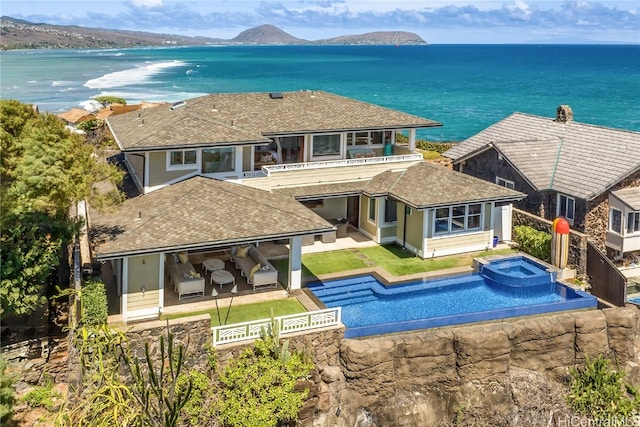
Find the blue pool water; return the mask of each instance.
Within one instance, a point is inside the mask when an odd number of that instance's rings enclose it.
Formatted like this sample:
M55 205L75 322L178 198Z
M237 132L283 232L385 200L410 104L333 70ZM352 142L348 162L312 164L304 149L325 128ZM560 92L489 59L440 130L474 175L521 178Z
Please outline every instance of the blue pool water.
M421 280L395 285L384 285L372 275L360 276L309 284L308 288L329 308L342 306L342 320L346 327L345 337L349 338L427 328L578 309L595 308L598 302L595 297L557 282L555 273L525 257L518 256L497 260L480 266L479 273L459 275L441 279Z

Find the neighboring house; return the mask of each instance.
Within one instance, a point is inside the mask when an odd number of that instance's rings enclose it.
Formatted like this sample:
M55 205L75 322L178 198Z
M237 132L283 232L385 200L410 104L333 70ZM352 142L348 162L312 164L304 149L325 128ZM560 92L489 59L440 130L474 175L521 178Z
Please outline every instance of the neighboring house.
M615 252L610 255L619 257L635 246L627 242L636 241L640 231L635 225L636 204L629 205L622 211L626 216L619 221L618 208L614 209L612 199L617 191L628 188L634 194L640 186L640 133L575 122L570 106L558 106L555 119L520 113L515 113L480 132L444 153L446 157L453 159L454 169L527 194L527 198L515 205L534 214L550 219L561 216L566 218L574 229L586 233L591 241L603 250L607 247Z
M95 118L95 114L83 109L77 108L73 108L69 110L62 113L57 114L57 116L66 122L68 126L75 127L80 124L84 122Z
M289 271L285 273L291 290L301 288L301 246L317 238L331 242L344 227L353 227L379 243L397 243L424 258L491 248L495 235L505 237L500 229L510 230L511 202L524 198L524 193L496 185L423 161L421 154L414 153L416 129L441 125L435 121L324 92L305 91L280 93L216 94L110 117L106 120L123 154L127 168L142 195L129 199L116 213L89 212L94 259L111 262L122 293L121 309L124 319L156 314L162 310L167 255L180 251L199 252L230 249L237 244L284 240L289 243ZM409 134L409 145L395 144L398 131Z

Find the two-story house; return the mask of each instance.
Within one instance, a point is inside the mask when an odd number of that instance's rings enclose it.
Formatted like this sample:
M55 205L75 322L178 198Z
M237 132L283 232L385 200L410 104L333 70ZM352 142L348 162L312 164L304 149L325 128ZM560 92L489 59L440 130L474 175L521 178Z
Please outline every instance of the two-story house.
M515 113L485 129L443 154L453 160L455 170L525 193L527 197L515 205L520 208L550 220L560 216L566 218L574 229L586 233L593 242L602 249L608 248L614 258L640 253L640 214L637 202L640 191L640 133L577 122L573 120L573 112L569 106L563 105L557 108L555 119L520 113Z
M88 221L91 226L95 260L110 261L119 284L121 311L125 319L150 315L162 311L164 290L169 289L166 264L172 262L169 256L183 250L192 254L213 249L232 251L239 245L277 240L289 242L289 271L283 273L291 290L301 288L301 247L312 237L333 240L341 226L347 224L379 243L397 243L423 258L491 248L496 232L496 210L508 209L512 201L520 200L525 194L425 162L415 150L416 130L441 125L435 121L321 91L275 93L214 94L108 118L108 124L124 156L126 166L141 194L126 201L117 212L90 212ZM409 137L406 146L395 143L399 132Z

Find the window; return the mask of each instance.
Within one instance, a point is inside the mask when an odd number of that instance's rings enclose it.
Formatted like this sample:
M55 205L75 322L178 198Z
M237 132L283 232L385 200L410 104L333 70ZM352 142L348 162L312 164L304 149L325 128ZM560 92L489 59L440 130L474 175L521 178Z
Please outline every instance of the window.
M620 234L621 234L622 230L622 213L619 209L612 208L610 212L609 227L610 231Z
M333 156L340 156L340 149L341 141L340 134L327 134L325 135L314 135L312 145L312 154L314 157Z
M571 197L562 194L558 194L558 198L557 215L565 218L571 223L573 223L575 216L575 200Z
M168 168L194 168L197 163L197 150L175 150L168 152Z
M482 204L473 204L471 205L459 205L451 207L439 208L435 210L434 229L434 234L444 234L478 230L481 228Z
M392 223L397 221L397 204L396 200L390 199L385 199L385 210L384 215L385 213L384 222L387 223Z
M391 144L392 142L393 131L365 131L363 132L348 132L346 141L348 146L369 145L376 145Z
M376 199L372 198L370 200L369 198L368 218L370 221L374 221L375 223L376 213Z
M500 177L496 176L496 184L510 189L515 189L515 185L513 181L507 180Z
M627 225L626 230L627 234L640 233L640 212L629 212L628 214L627 221Z
M469 230L480 229L481 220L482 204L475 204L473 205L469 205L468 208L467 220L466 225L467 223L466 229Z
M234 170L235 166L235 148L229 147L223 147L225 148L205 149L202 150L202 173L206 173L229 172Z

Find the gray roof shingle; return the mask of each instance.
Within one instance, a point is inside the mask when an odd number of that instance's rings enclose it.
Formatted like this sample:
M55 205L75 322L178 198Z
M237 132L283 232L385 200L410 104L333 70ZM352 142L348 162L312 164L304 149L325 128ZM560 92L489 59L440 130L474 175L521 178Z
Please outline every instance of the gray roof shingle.
M587 200L591 200L628 176L640 169L640 132L621 130L571 121L564 123L548 118L521 113L515 113L473 136L443 154L457 162L472 156L478 151L491 144L538 190L550 189Z
M169 105L142 110L109 118L108 124L124 151L165 148L173 146L208 146L218 144L258 143L270 135L298 134L316 132L333 132L364 129L417 128L440 126L438 122L376 105L322 91L300 91L296 92L284 92L282 99L273 99L266 93L211 94L185 101L184 105L172 109Z
M370 196L380 196L389 195L417 209L421 209L458 204L482 202L487 201L514 201L527 197L523 193L490 183L485 181L430 162L421 162L404 170L391 170L374 177L364 189L364 193Z
M239 242L272 239L295 235L326 232L333 229L331 224L287 195L276 194L238 184L201 177L194 177L150 193L127 200L114 212L103 212L91 211L89 220L92 240L95 244L95 252L98 259L106 259L127 254L144 253L234 244Z
M632 209L640 212L640 186L635 187L628 187L623 189L617 190L612 192L615 196Z

